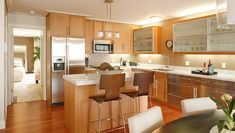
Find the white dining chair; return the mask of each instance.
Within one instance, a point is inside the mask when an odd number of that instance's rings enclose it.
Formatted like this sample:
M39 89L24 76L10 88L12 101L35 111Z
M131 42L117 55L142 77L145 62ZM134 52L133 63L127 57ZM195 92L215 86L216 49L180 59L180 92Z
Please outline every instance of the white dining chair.
M132 133L150 133L152 132L161 126L162 126L163 122L162 112L160 107L156 106L147 110L129 118L128 120L129 132Z
M181 107L183 116L187 116L195 114L203 113L216 110L217 108L216 104L208 97L201 97L203 98L198 98L186 99L181 101Z

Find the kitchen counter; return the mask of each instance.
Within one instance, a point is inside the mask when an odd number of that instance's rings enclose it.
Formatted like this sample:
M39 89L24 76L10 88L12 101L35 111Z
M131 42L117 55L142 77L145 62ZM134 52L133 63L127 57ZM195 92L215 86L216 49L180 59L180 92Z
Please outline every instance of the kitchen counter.
M87 74L76 74L68 75L64 75L63 78L71 83L72 83L77 86L91 85L98 84L100 80L100 75L96 73L89 73ZM126 73L125 78L126 81L131 81L133 79L134 75L134 73L132 72L124 72Z
M150 71L161 72L171 74L182 75L187 76L191 76L195 77L211 79L220 80L226 81L235 82L235 71L230 70L226 70L216 69L215 71L219 73L216 75L210 75L192 74L191 71L193 70L200 69L198 68L187 67L169 66L170 70L171 71L165 71L157 70L155 69L159 69L164 66L160 65L150 65L148 66L134 66L120 67L123 69L129 71L132 69L148 70Z
M126 73L126 81L134 79L133 78L134 73L133 75L132 69L146 70L149 71L161 72L171 74L182 75L187 76L191 76L195 77L211 79L220 80L226 81L235 82L235 71L227 70L216 69L215 71L219 72L218 73L217 75L209 75L192 74L191 71L194 70L199 69L197 68L187 67L169 66L170 70L171 71L165 71L157 70L155 69L159 69L164 66L160 65L150 64L152 65L140 66L121 66L121 69L124 69L124 73ZM82 74L66 75L63 76L64 79L78 86L87 85L91 85L99 83L99 79L100 75L95 73L90 73L86 74ZM93 68L90 69L94 70Z

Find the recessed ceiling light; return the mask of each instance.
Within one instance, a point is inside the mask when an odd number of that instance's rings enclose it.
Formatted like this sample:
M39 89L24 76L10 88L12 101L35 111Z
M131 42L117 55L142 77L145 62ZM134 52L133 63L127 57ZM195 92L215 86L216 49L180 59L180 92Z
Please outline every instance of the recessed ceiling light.
M144 25L160 22L158 21L162 21L162 17L158 16L152 16L148 18L148 19L137 22L135 23L138 25Z
M30 14L35 14L35 11L30 11Z

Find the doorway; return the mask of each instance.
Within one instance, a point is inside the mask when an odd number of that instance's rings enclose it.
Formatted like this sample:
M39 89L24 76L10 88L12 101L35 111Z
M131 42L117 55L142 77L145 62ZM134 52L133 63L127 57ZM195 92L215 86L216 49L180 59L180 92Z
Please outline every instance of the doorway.
M43 31L41 30L30 29L20 28L13 28L13 39L14 45L13 47L14 51L13 62L14 66L13 71L14 75L13 80L14 78L13 97L13 103L29 102L30 101L43 100L43 89L41 79L41 50Z

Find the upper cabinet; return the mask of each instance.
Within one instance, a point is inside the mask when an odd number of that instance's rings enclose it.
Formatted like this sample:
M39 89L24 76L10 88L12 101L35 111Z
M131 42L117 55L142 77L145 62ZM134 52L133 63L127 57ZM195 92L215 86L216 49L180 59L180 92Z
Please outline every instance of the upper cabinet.
M50 32L51 36L61 36L76 37L83 38L84 36L84 30L85 18L80 16L74 16L62 14L54 13L50 13L47 17L47 22L49 26L47 27Z
M154 26L156 27L151 27L145 28L134 30L134 53L141 54L147 54L158 53L160 52L159 48L160 42L160 27Z
M133 27L132 25L116 23L113 26L113 31L114 37L113 35L114 45L114 53L121 54L128 54L133 53Z
M104 37L103 26L103 22L101 21L93 21L93 35L94 39L102 39Z
M49 25L50 28L46 30L50 30L51 35L54 36L66 36L68 31L68 27L67 29L68 23L68 15L54 13L50 13L47 17Z
M89 19L85 20L85 41L86 45L85 46L86 54L91 54L92 52L92 47L93 33L93 20L87 20Z
M217 28L217 22L215 17L209 17L211 18L206 18L190 21L179 23L174 24L173 27L173 35L174 45L173 50L174 52L185 53L221 53L219 54L235 53L235 29L221 29Z
M68 36L71 37L82 37L80 38L84 37L85 18L84 17L76 16L69 16L68 19L68 29L69 31Z

